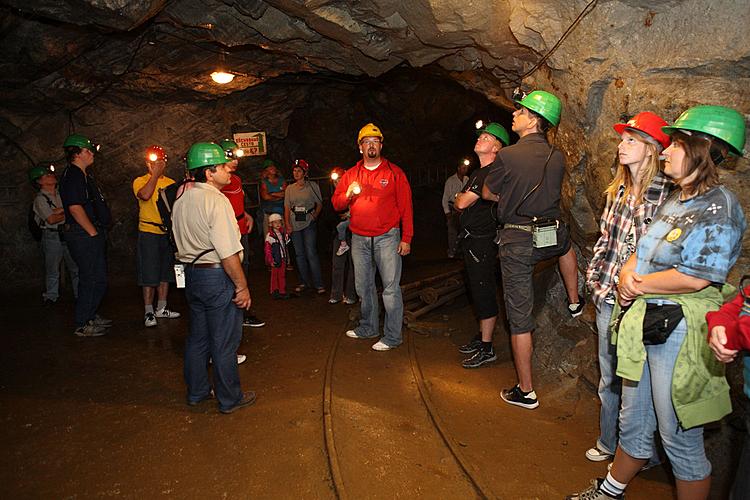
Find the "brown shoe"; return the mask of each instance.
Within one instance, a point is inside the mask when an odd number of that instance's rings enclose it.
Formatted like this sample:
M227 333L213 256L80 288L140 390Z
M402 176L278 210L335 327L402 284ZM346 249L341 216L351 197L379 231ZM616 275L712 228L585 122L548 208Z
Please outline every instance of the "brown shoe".
M256 399L256 395L254 391L248 391L243 393L242 399L235 405L229 408L225 409L220 409L220 412L224 414L230 414L244 407L250 406L254 403Z

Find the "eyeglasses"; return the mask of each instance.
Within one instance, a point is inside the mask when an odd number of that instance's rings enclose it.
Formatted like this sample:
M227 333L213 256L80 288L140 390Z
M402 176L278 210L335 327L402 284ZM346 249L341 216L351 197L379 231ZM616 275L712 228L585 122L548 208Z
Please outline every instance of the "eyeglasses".
M361 141L362 144L367 145L373 145L380 144L382 140L375 138L371 139L365 139Z

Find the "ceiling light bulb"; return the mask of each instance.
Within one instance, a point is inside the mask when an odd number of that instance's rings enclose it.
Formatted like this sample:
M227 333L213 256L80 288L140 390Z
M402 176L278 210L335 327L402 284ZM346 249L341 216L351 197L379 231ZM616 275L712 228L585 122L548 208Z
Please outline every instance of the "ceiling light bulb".
M211 73L211 77L213 81L219 84L226 84L231 82L234 78L233 74L222 71L216 71Z
M484 124L482 120L478 120L475 124L476 129L480 129L482 128Z

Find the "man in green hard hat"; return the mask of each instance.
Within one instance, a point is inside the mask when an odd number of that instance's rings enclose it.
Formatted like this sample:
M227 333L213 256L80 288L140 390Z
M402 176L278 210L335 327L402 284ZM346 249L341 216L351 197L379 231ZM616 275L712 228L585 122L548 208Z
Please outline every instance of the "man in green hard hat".
M564 155L547 142L546 132L560 123L561 101L548 91L534 91L515 100L517 108L513 115L512 130L521 137L517 143L501 150L490 168L483 190L483 198L497 201L497 220L502 228L498 232L500 257L505 305L510 328L511 342L518 383L510 389L502 391L501 396L506 403L534 410L539 404L533 387L531 363L533 350L531 334L535 327L532 314L534 301L532 277L535 264L541 261L558 257L561 275L568 295L568 311L574 318L582 313L582 302L578 295L576 255L571 245L567 225L561 220L560 203L562 182L565 171Z
M187 404L193 406L216 395L221 413L230 413L255 402L255 393L241 391L236 353L242 337L243 310L250 309L251 298L242 266L243 249L240 240L240 231L230 202L220 191L231 182L231 173L224 150L218 144L202 142L193 144L187 153L187 168L195 181L194 186L186 191L175 201L172 216L174 237L177 248L177 260L185 265L185 279L186 295L191 315L189 336L186 341L184 374L187 386ZM213 389L208 374L209 359L213 362Z
M98 310L107 289L106 232L111 222L110 210L90 170L99 147L86 137L80 134L71 134L65 140L63 146L68 164L60 179L59 190L65 214L64 238L71 254L79 269L79 285L74 317L75 326L74 334L81 337L92 337L104 335L113 322L98 315Z
M65 220L65 214L57 187L58 182L53 165L44 163L36 166L29 171L29 179L37 192L33 202L33 209L35 221L41 229L41 238L40 242L45 266L45 281L46 285L43 300L45 305L52 305L56 303L59 297L60 271L61 264L64 259L70 277L74 295L77 297L78 285L78 268L69 251L67 246L62 237L62 231Z

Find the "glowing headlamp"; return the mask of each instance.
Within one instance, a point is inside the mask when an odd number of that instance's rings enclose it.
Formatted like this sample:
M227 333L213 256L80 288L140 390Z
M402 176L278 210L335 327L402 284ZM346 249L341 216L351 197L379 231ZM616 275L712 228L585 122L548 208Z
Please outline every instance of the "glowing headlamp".
M471 162L468 158L465 158L462 163L464 164L462 165L468 166L472 163Z
M360 194L361 192L361 187L359 186L355 186L352 191L355 194Z
M339 176L338 172L335 171L331 173L331 180L335 181L338 180Z

